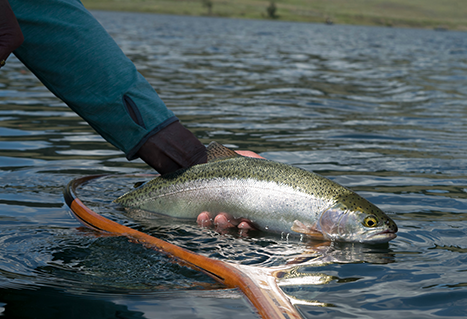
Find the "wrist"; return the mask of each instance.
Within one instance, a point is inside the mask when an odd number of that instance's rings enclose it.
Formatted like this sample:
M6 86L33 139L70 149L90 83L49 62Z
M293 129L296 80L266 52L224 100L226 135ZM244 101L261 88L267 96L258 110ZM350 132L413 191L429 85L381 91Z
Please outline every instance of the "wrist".
M162 174L170 173L179 169L190 167L194 165L207 162L206 148L193 134L180 123L177 121L170 124L160 131L149 138L138 151L137 154L142 160Z

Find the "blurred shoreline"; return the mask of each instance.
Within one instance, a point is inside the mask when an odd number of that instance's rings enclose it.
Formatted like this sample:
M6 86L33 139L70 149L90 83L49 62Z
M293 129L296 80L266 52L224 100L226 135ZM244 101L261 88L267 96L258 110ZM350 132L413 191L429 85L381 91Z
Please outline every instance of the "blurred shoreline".
M433 29L439 31L453 30L460 31L467 31L467 6L463 5L463 0L446 0L442 1L432 0L371 0L314 0L264 1L240 0L82 0L83 4L90 10L123 11L198 16L204 16L253 19L266 19L270 20L333 24L361 25Z

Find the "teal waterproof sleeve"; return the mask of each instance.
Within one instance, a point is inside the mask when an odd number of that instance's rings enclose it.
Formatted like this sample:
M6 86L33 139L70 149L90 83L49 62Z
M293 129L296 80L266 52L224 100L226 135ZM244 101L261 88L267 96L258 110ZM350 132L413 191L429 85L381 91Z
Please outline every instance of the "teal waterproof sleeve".
M168 109L153 89L96 19L90 14L78 0L8 0L17 18L24 36L24 42L14 53L39 79L45 86L91 125L98 133L115 146L125 152L127 159L136 159L136 153L149 137L177 120L173 113Z

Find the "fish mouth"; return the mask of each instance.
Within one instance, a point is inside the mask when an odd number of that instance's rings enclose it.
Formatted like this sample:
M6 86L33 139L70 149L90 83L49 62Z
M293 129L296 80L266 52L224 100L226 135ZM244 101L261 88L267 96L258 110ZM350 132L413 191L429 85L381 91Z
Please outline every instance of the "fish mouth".
M373 234L368 237L367 242L376 243L384 243L396 238L398 236L397 235L394 231L390 230L384 230L384 231Z

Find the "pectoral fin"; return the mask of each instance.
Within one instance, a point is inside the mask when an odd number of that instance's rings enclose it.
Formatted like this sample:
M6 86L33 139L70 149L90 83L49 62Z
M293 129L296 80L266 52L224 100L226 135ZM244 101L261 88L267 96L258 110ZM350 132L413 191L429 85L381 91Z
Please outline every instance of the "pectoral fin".
M313 238L318 239L325 239L323 234L316 228L316 224L312 225L309 224L307 225L297 220L295 220L291 228L292 231L299 233L305 234Z

